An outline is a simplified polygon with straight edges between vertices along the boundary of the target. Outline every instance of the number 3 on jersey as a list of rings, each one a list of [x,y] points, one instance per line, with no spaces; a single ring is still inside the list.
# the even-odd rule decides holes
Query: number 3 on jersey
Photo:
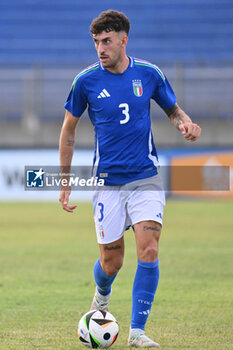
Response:
[[[124,124],[128,122],[130,118],[129,111],[129,105],[126,103],[121,103],[119,106],[119,108],[123,108],[122,113],[123,114],[125,115],[125,119],[120,120],[120,124]]]

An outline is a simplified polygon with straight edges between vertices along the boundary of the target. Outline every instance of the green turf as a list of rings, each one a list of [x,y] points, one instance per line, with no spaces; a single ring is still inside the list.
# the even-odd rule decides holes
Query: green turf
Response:
[[[63,211],[58,203],[0,203],[0,349],[29,350],[37,349],[66,350],[84,349],[77,338],[76,326],[82,314],[88,311],[93,296],[94,288],[92,269],[98,255],[92,216],[92,208],[90,204],[79,204],[76,213],[70,214]],[[233,202],[229,201],[212,202],[208,201],[168,201],[165,213],[164,225],[160,246],[160,281],[155,301],[147,326],[147,334],[160,343],[162,349],[233,349],[233,303],[232,272],[233,260]],[[115,281],[110,310],[118,320],[120,327],[120,335],[112,349],[126,349],[130,318],[132,282],[136,266],[135,245],[132,229],[126,235],[126,253],[124,266]]]

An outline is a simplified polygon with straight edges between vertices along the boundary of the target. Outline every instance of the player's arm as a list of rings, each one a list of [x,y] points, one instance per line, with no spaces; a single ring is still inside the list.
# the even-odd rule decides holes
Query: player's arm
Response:
[[[177,103],[175,103],[172,107],[168,109],[164,109],[165,112],[168,116],[171,122],[183,135],[185,139],[192,142],[197,140],[200,136],[201,132],[201,130],[200,126],[192,122],[191,118],[179,107]]]
[[[60,138],[59,146],[60,160],[60,169],[62,174],[61,179],[66,179],[69,183],[69,176],[73,154],[75,141],[75,131],[79,118],[75,117],[68,111],[66,111],[65,117],[61,131]],[[73,212],[77,205],[69,206],[68,204],[71,191],[70,186],[61,186],[61,190],[59,200],[61,202],[63,209],[69,212]]]

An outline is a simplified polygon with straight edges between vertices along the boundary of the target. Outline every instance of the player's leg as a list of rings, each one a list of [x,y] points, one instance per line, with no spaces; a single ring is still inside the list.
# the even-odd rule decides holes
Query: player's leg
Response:
[[[129,340],[129,345],[137,347],[158,347],[159,345],[144,335],[145,325],[151,309],[155,294],[158,285],[159,275],[158,246],[161,232],[163,212],[165,203],[165,198],[159,177],[155,177],[139,181],[136,188],[132,193],[128,202],[128,211],[134,228],[136,241],[138,263],[134,281],[132,296],[132,307],[131,326]]]
[[[96,291],[93,300],[92,304],[91,309],[99,309],[108,310],[108,305],[110,300],[111,294],[111,287],[114,280],[123,263],[124,253],[124,237],[114,242],[106,244],[99,244],[100,252],[100,259],[97,260],[94,267],[94,276],[96,284]]]
[[[96,262],[94,268],[94,277],[96,284],[96,290],[91,309],[99,309],[101,308],[107,310],[111,294],[111,286],[118,272],[122,265],[124,256],[124,239],[123,237],[125,229],[126,214],[125,210],[124,199],[116,189],[112,191],[108,190],[96,194],[96,197],[94,201],[94,214],[97,237],[97,240],[99,244],[100,253],[100,257]]]
[[[146,322],[150,312],[158,284],[159,278],[158,244],[161,232],[161,224],[154,221],[143,221],[134,225],[137,251],[138,263],[137,269],[134,281],[132,296],[132,307],[131,328],[130,332],[129,343],[131,346],[142,347],[159,347],[159,345],[147,337],[144,332]]]
[[[110,243],[104,244],[99,244],[100,254],[100,264],[102,268],[103,272],[109,276],[115,276],[115,274],[119,271],[122,266],[124,257],[124,237],[122,237],[118,240]]]
[[[158,253],[159,241],[161,233],[162,226],[161,223],[154,221],[150,220],[148,221],[143,221],[135,224],[134,226],[134,230],[136,242],[137,256],[140,261],[147,262],[151,263],[152,262],[156,261],[158,258]]]
[[[159,280],[159,271],[158,248],[161,231],[161,224],[154,221],[143,221],[134,225],[136,244],[137,250],[138,264],[133,287],[133,302],[132,313],[131,328],[139,328],[144,330],[146,322],[150,312]]]
[[[123,237],[116,241],[106,244],[99,244],[100,252],[100,259],[97,260],[94,267],[94,276],[96,284],[96,289],[92,304],[90,309],[99,309],[108,310],[108,305],[110,300],[111,294],[111,288],[112,284],[116,277],[118,272],[123,264],[124,252],[124,239]]]

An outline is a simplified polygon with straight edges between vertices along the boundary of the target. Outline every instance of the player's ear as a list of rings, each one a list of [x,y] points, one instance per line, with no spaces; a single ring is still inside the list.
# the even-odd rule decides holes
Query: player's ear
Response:
[[[121,41],[122,39],[122,46],[125,47],[126,47],[128,40],[128,36],[125,34],[123,35]]]

